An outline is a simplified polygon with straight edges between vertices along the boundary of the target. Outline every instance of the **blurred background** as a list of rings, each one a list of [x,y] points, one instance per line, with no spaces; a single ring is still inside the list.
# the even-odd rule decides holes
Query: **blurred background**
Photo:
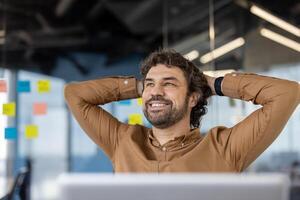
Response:
[[[31,180],[30,197],[35,200],[53,200],[58,198],[57,177],[63,172],[113,172],[111,163],[102,151],[88,138],[67,109],[63,95],[64,85],[71,81],[80,81],[112,75],[133,75],[139,78],[139,64],[149,53],[159,48],[172,48],[194,62],[201,70],[217,75],[236,70],[288,79],[300,82],[300,2],[296,0],[200,0],[91,0],[87,1],[71,0],[0,0],[0,99],[1,103],[0,130],[0,198],[10,191],[21,168],[25,166],[31,169]],[[292,180],[300,175],[299,161],[300,157],[300,110],[298,106],[282,133],[270,147],[246,170],[250,172],[283,172],[291,175]],[[209,102],[208,111],[201,123],[201,130],[203,134],[212,127],[219,125],[232,126],[259,107],[248,103],[224,97],[214,97]],[[124,123],[141,123],[148,127],[152,127],[142,115],[141,107],[138,99],[116,102],[102,106]],[[15,102],[15,107],[8,105],[7,109],[15,113],[9,113],[3,104]]]

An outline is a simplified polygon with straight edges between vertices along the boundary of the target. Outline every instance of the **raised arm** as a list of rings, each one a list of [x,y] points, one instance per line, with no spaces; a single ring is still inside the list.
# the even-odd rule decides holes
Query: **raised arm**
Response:
[[[110,102],[127,99],[136,98],[138,97],[137,82],[134,77],[110,77],[101,79],[68,84],[65,86],[64,93],[67,104],[70,110],[80,125],[87,134],[97,145],[101,147],[108,156],[113,159],[114,152],[122,133],[128,128],[128,125],[120,122],[109,113],[103,109],[98,105],[103,105]]]
[[[232,73],[225,76],[222,83],[222,93],[226,96],[247,101],[251,101],[255,104],[261,104],[263,107],[253,112],[242,121],[231,128],[215,128],[212,135],[216,147],[225,159],[232,164],[236,171],[242,171],[247,167],[277,138],[300,101],[300,85],[296,82],[252,74]]]

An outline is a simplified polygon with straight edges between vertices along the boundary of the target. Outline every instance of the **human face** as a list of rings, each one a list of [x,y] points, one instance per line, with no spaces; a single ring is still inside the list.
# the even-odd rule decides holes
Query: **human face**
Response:
[[[142,95],[143,103],[143,111],[145,115],[148,120],[154,127],[163,129],[171,126],[188,116],[189,120],[190,111],[189,106],[189,98],[187,94],[187,82],[183,72],[180,68],[176,67],[168,67],[162,64],[158,64],[150,69],[145,78],[144,85],[144,90]]]

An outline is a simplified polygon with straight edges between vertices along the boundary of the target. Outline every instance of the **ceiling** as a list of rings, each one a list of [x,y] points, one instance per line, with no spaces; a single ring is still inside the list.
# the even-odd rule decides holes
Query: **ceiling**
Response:
[[[189,0],[92,0],[85,1],[72,0],[0,0],[0,26],[6,30],[5,44],[1,48],[2,53],[1,60],[4,66],[10,68],[30,68],[29,66],[41,67],[44,74],[50,74],[57,57],[63,57],[77,64],[71,55],[75,52],[81,52],[102,53],[108,56],[107,65],[118,61],[133,53],[145,55],[161,46],[166,46],[174,48],[183,53],[195,48],[204,53],[209,51],[208,26],[209,22],[209,1]],[[240,6],[247,1],[220,0],[214,0],[214,22],[216,34],[216,46],[221,45],[237,37],[245,35],[265,22],[251,14],[247,8]],[[300,26],[300,2],[296,0],[255,0],[250,1],[259,5],[295,25]],[[215,65],[225,67],[234,63],[242,62],[243,52],[238,52],[217,61]],[[84,69],[78,64],[78,68],[84,73]]]

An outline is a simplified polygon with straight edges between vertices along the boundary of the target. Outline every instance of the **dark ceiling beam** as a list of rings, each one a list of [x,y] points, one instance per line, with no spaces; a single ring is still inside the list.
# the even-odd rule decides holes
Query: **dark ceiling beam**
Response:
[[[6,51],[24,50],[27,48],[51,48],[68,46],[72,46],[88,44],[89,40],[85,33],[84,27],[80,26],[75,26],[71,27],[57,29],[51,29],[51,31],[40,30],[36,31],[26,31],[22,30],[12,31],[6,36]]]
[[[29,11],[19,8],[14,7],[7,3],[4,3],[0,2],[0,11],[6,13],[11,13],[18,14],[23,16],[30,17],[34,16],[34,13],[30,11]]]
[[[60,17],[64,16],[67,12],[72,6],[76,1],[77,0],[60,0],[57,5],[55,9],[55,12],[56,16]]]
[[[152,10],[150,9],[154,7],[158,4],[162,4],[160,3],[164,0],[149,0],[145,1],[141,1],[132,11],[132,12],[127,15],[125,19],[128,24],[133,24],[137,21],[141,19],[147,11]],[[154,13],[153,13],[154,15],[156,14]]]
[[[169,19],[169,23],[168,25],[172,31],[180,31],[180,29],[184,29],[189,26],[198,22],[208,17],[209,15],[208,11],[209,11],[208,7],[208,3],[203,3],[199,6],[195,5],[193,8],[179,17]],[[216,12],[220,9],[229,4],[232,3],[232,0],[220,0],[222,1],[217,1],[214,6],[214,12]]]
[[[209,51],[209,45],[208,30],[199,34],[194,36],[195,37],[190,37],[184,40],[177,43],[170,48],[174,48],[175,50],[184,54],[187,53],[192,50],[197,50],[200,52],[204,52]],[[227,41],[232,38],[236,31],[233,26],[232,28],[228,28],[215,38],[215,43],[219,45],[225,42],[223,41]]]
[[[87,16],[88,19],[93,19],[97,17],[105,7],[105,1],[103,0],[99,0],[92,8],[89,12]]]

